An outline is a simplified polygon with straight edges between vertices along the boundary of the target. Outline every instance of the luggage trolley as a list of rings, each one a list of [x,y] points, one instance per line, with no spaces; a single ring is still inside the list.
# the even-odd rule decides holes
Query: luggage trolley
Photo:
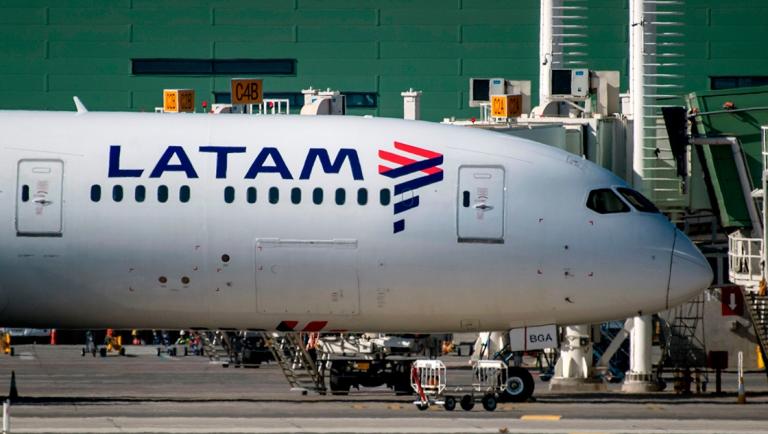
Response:
[[[450,391],[461,397],[459,403],[462,409],[470,411],[479,400],[486,411],[494,411],[497,407],[499,396],[506,386],[508,364],[501,360],[477,360],[472,362],[472,375],[473,381],[471,385],[455,387]],[[411,376],[411,385],[418,395],[419,399],[413,402],[420,410],[426,410],[431,405],[442,405],[446,410],[451,411],[455,409],[457,402],[457,396],[445,393],[446,385],[446,369],[444,363],[438,360],[418,360],[412,365]]]
[[[467,411],[471,410],[474,406],[476,401],[479,400],[486,411],[494,411],[497,407],[499,396],[506,386],[507,373],[508,365],[503,360],[476,360],[472,362],[473,370],[472,374],[473,378],[473,383],[471,389],[471,393],[465,394],[461,397],[460,404],[461,408]],[[447,403],[450,397],[445,397]],[[456,391],[462,391],[458,387]],[[454,401],[455,408],[455,398],[451,397]],[[446,410],[451,410],[446,406]]]
[[[440,399],[446,386],[446,368],[444,363],[439,360],[417,360],[412,364],[411,373],[411,385],[413,389],[418,395],[418,399],[414,403],[420,411],[427,410],[430,405],[446,405],[445,401]],[[455,399],[452,404],[455,406]]]

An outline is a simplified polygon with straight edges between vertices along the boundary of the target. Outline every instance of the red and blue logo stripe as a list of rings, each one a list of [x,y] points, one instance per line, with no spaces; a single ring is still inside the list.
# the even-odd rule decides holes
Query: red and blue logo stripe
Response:
[[[405,178],[399,183],[394,186],[394,196],[398,197],[415,190],[443,180],[443,169],[436,166],[443,164],[443,154],[426,149],[399,142],[394,142],[394,149],[406,154],[404,155],[379,149],[379,156],[384,162],[393,163],[399,166],[394,168],[380,164],[379,169],[380,174],[393,179]],[[420,203],[420,197],[414,194],[410,197],[394,202],[394,214],[398,215],[410,209],[418,207]],[[399,233],[405,229],[405,218],[400,218],[393,223],[393,233]],[[409,176],[414,174],[422,175],[417,177]]]

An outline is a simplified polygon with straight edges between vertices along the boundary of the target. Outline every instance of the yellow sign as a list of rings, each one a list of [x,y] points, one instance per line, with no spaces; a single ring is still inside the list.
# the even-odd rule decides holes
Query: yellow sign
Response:
[[[491,117],[500,118],[507,118],[520,116],[522,111],[522,95],[493,95],[491,98]]]
[[[190,89],[165,89],[163,93],[163,111],[166,112],[176,113],[181,112],[194,112],[195,108],[195,97],[194,90]]]
[[[231,79],[231,104],[235,105],[242,104],[261,104],[263,100],[263,88],[261,79]]]

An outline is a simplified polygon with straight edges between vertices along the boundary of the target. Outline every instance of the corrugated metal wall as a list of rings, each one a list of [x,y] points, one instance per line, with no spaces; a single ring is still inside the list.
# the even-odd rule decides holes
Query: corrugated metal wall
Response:
[[[421,116],[434,121],[446,116],[469,117],[477,112],[467,107],[468,77],[500,77],[532,80],[537,90],[539,1],[535,0],[243,0],[221,1],[185,0],[154,1],[144,0],[1,0],[0,5],[0,108],[72,109],[71,96],[77,94],[93,110],[150,110],[161,104],[161,89],[168,87],[194,87],[199,100],[211,100],[213,91],[228,91],[229,76],[132,76],[130,58],[296,58],[296,76],[263,76],[266,92],[297,92],[309,86],[378,94],[378,109],[351,109],[351,113],[402,117],[401,91],[411,87],[424,91]],[[689,0],[685,19],[688,38],[684,59],[689,91],[709,88],[709,75],[768,75],[768,52],[761,42],[768,28],[768,5],[756,6],[749,0]],[[626,0],[588,0],[590,68],[622,70],[622,88],[626,90],[628,5]]]

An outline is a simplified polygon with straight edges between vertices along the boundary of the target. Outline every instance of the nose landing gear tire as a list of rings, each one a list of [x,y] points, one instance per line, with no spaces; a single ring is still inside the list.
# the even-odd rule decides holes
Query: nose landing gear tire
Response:
[[[533,378],[527,369],[519,367],[509,367],[507,371],[507,377],[506,386],[500,396],[500,400],[508,402],[525,402],[531,397],[534,391],[535,385]]]

